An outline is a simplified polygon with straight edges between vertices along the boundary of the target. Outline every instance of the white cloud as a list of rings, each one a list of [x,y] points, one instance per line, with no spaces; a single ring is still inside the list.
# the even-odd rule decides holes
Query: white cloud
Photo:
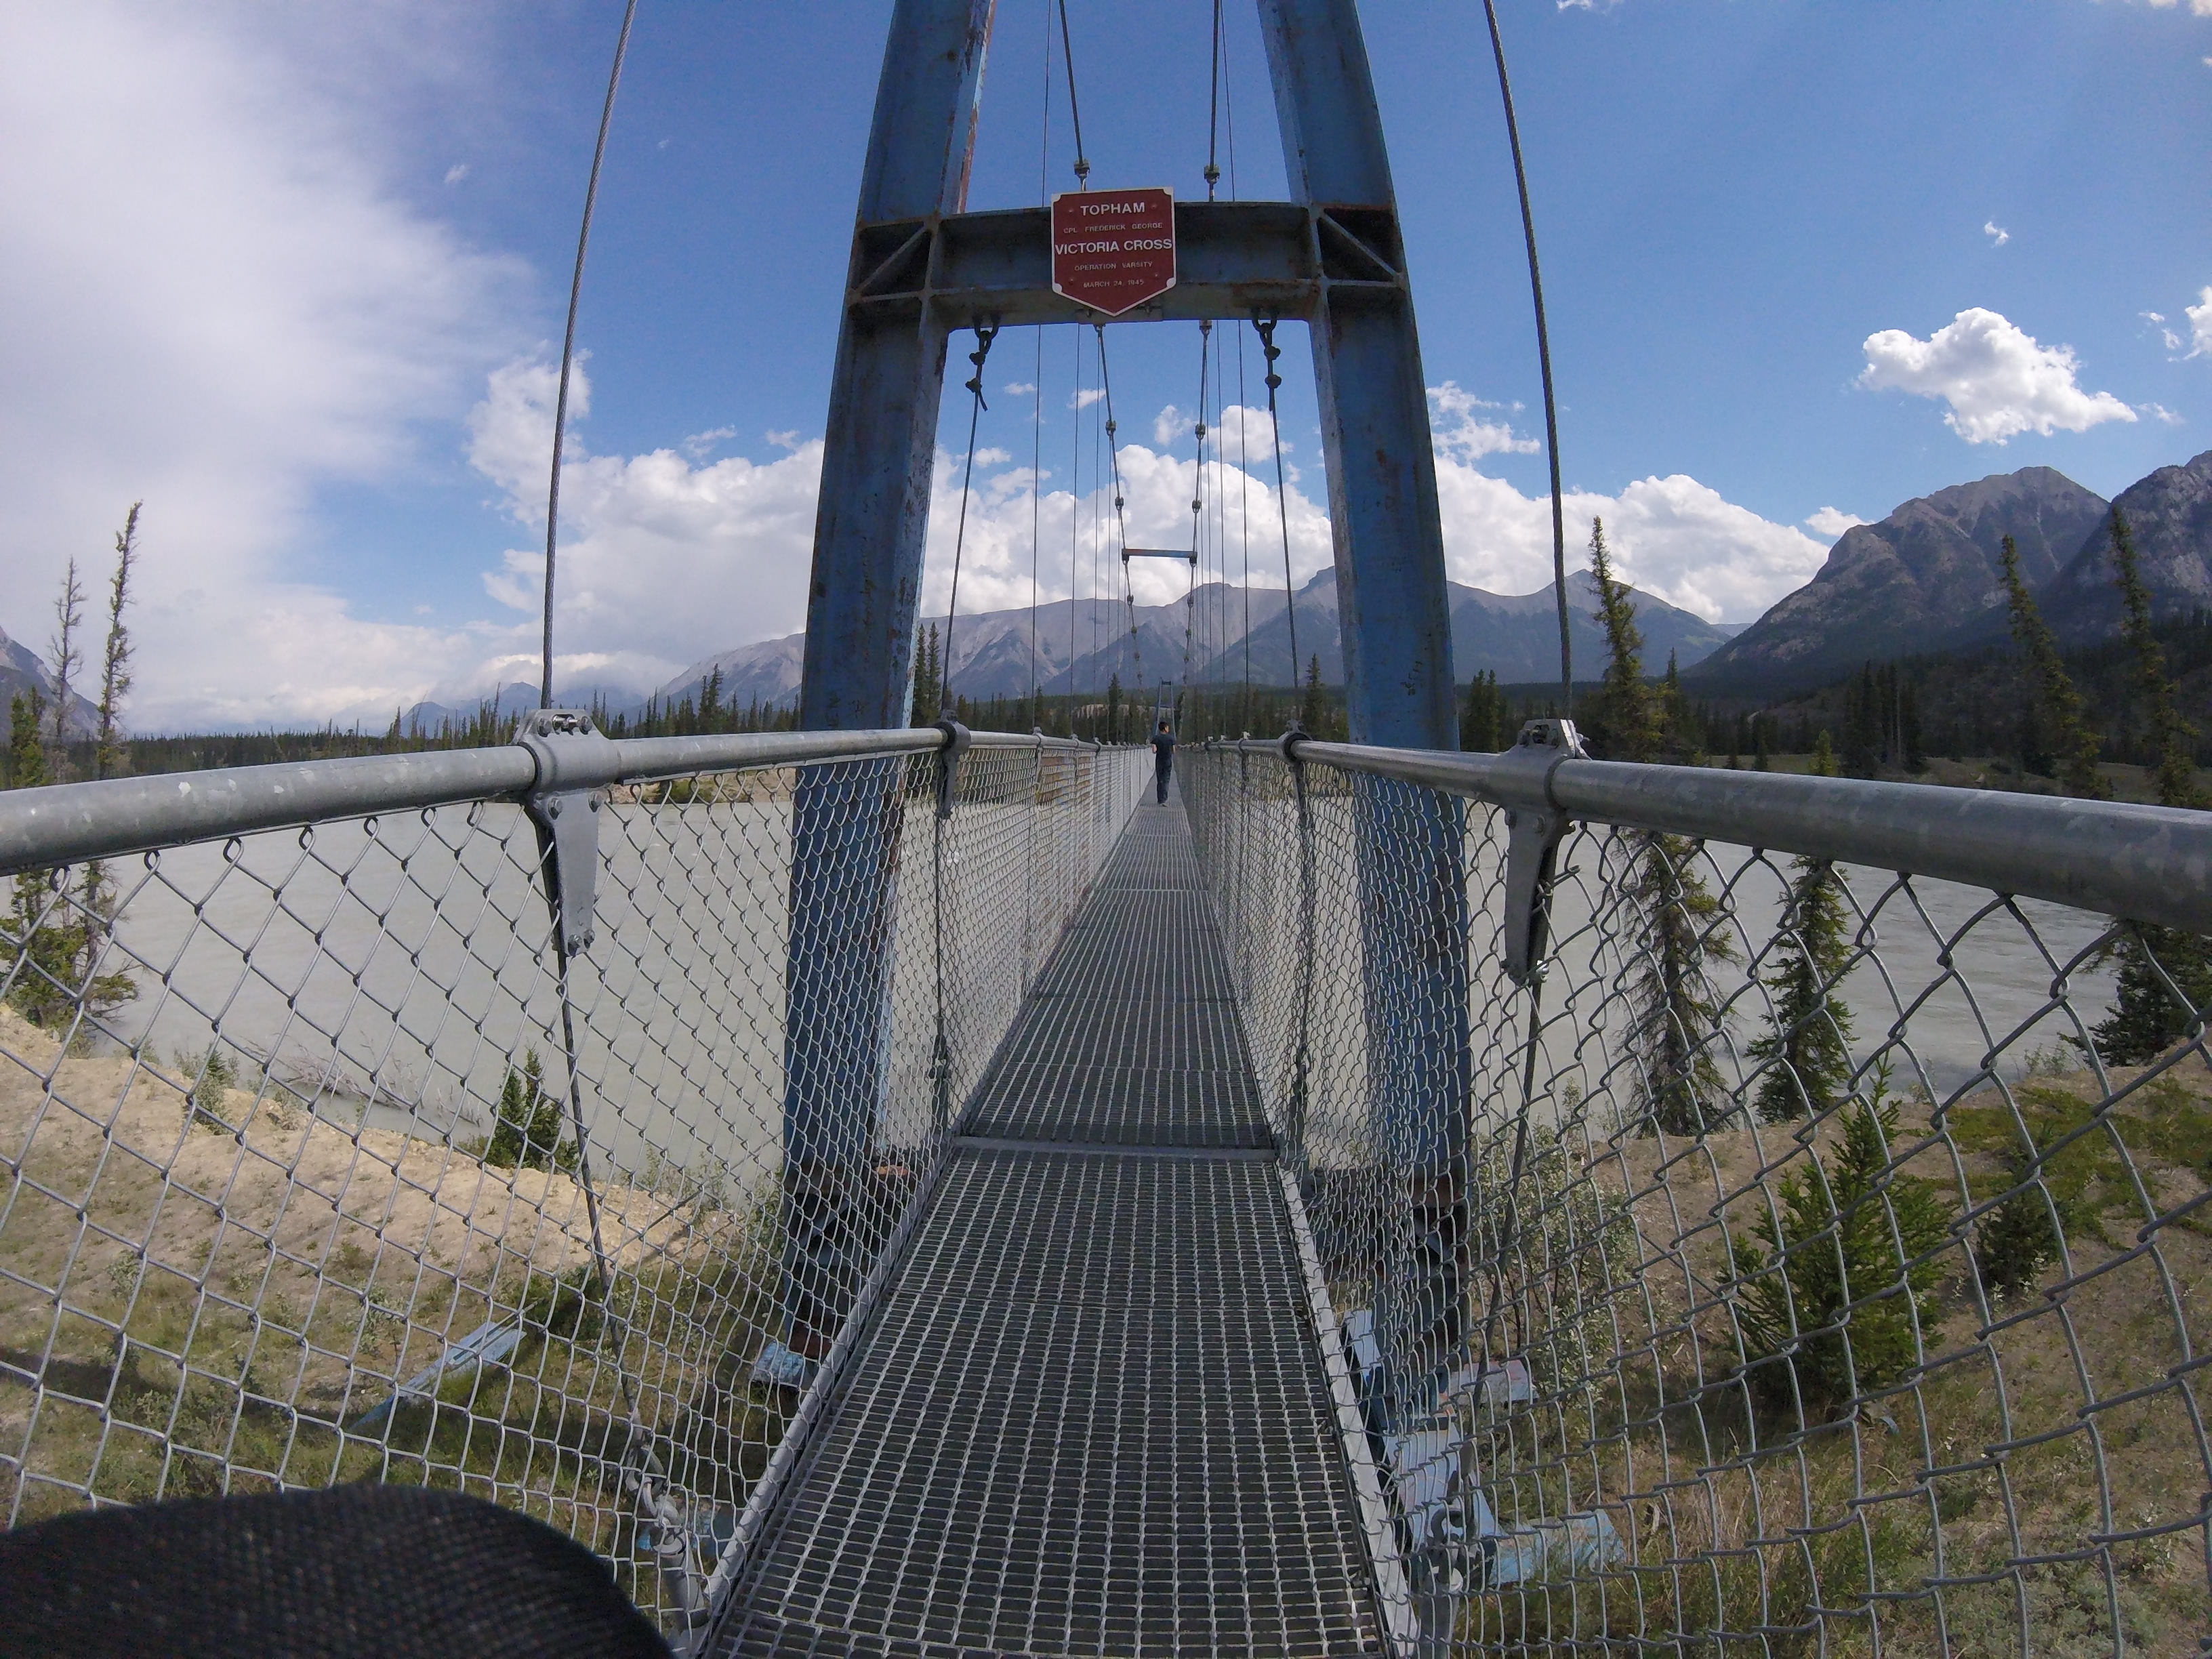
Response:
[[[1811,577],[1826,556],[1826,545],[1796,528],[1770,523],[1692,478],[1680,475],[1638,480],[1614,495],[1577,490],[1565,498],[1570,568],[1584,568],[1591,518],[1602,514],[1624,570],[1638,586],[1712,620],[1753,616]],[[1282,566],[1283,533],[1273,486],[1273,452],[1266,410],[1231,406],[1221,413],[1222,462],[1209,460],[1201,480],[1195,463],[1133,443],[1118,450],[1130,543],[1139,546],[1188,546],[1194,485],[1203,499],[1207,572],[1218,569],[1215,545],[1226,546],[1231,581],[1249,568],[1253,582],[1273,584]],[[1437,439],[1437,470],[1449,574],[1455,580],[1505,593],[1531,592],[1551,580],[1552,539],[1548,495],[1526,496],[1510,483],[1486,474],[1444,434]],[[1015,468],[975,487],[962,551],[962,610],[1016,607],[1029,603],[1031,525],[1028,471]],[[1071,540],[1084,592],[1095,556],[1110,580],[1115,543],[1102,492],[1079,499],[1064,490],[1046,492],[1037,504],[1040,589],[1048,600],[1068,593]],[[923,605],[941,608],[948,592],[961,479],[954,458],[940,453]],[[1293,580],[1301,585],[1334,559],[1326,505],[1309,496],[1292,476],[1285,499]],[[1130,576],[1141,602],[1163,603],[1187,591],[1188,572],[1166,562],[1136,562]],[[1245,469],[1233,465],[1243,436]]]
[[[1068,401],[1068,409],[1079,411],[1089,408],[1104,398],[1105,394],[1103,389],[1093,387],[1080,390],[1073,394]]]
[[[2002,246],[2010,240],[2008,231],[1998,226],[1992,221],[1986,221],[1983,228],[1985,234],[1990,238],[1992,246]]]
[[[1037,386],[1031,382],[1009,382],[1003,388],[1007,394],[1016,396],[1028,396],[1035,394],[1038,389]]]
[[[590,455],[576,428],[590,410],[590,380],[580,371],[571,382],[571,427],[564,449],[556,617],[556,679],[592,679],[646,690],[732,640],[733,631],[757,639],[793,631],[803,624],[822,453],[819,440],[799,442],[787,456],[763,465],[740,456],[703,465],[666,448],[632,457]],[[541,532],[557,371],[551,363],[523,359],[495,370],[468,422],[471,464],[504,490],[513,518]],[[482,694],[495,680],[534,677],[536,618],[541,614],[543,547],[509,550],[499,568],[484,574],[485,592],[517,614],[507,625],[481,630],[483,657],[441,684],[441,696]]]
[[[2175,426],[2185,424],[2185,417],[2157,403],[2152,402],[2139,406],[2141,412],[2152,416],[2166,425]]]
[[[2166,315],[2154,311],[2145,311],[2139,313],[2140,317],[2159,331],[2163,346],[2168,352],[2179,352],[2183,344],[2181,337],[2169,324]]]
[[[737,435],[737,428],[725,424],[688,436],[683,440],[680,447],[696,460],[702,459],[721,442]]]
[[[1869,337],[1863,345],[1869,361],[1856,384],[1870,389],[1893,388],[1948,403],[1946,423],[1970,443],[1997,442],[2029,430],[2045,436],[2059,429],[2078,432],[2109,420],[2134,422],[2137,416],[2127,404],[2108,392],[2085,392],[2076,382],[2077,360],[2069,346],[2045,347],[1999,313],[1978,307],[1959,313],[1954,321],[1923,342],[1903,330],[1885,330]]]
[[[1153,420],[1152,429],[1155,443],[1164,447],[1192,434],[1195,418],[1172,403],[1161,410]]]
[[[1449,380],[1440,386],[1427,389],[1432,412],[1432,428],[1437,450],[1467,464],[1494,453],[1534,453],[1542,447],[1536,438],[1518,436],[1507,421],[1485,419],[1476,411],[1498,409],[1500,405],[1479,399]]]
[[[325,37],[302,41],[300,20],[257,6],[89,1],[64,8],[9,8],[0,31],[0,447],[9,457],[9,487],[0,498],[0,621],[35,638],[62,552],[76,548],[98,564],[128,503],[147,500],[133,724],[142,729],[308,719],[412,697],[473,648],[462,631],[362,620],[290,567],[320,484],[386,478],[416,462],[416,422],[459,415],[478,374],[519,344],[505,325],[527,275],[518,262],[477,253],[407,204],[371,158],[404,148],[373,126],[443,75],[451,21],[421,3],[325,16]],[[409,616],[414,594],[398,592],[392,610]]]
[[[466,163],[456,163],[448,168],[442,180],[447,186],[456,185],[468,177],[471,169]]]
[[[1817,536],[1832,541],[1841,537],[1848,529],[1869,522],[1861,517],[1840,510],[1832,506],[1825,506],[1804,520],[1804,524]]]
[[[2184,308],[2192,330],[2192,345],[2188,356],[2192,358],[2212,351],[2212,285],[2209,285],[2201,291],[2199,304]]]

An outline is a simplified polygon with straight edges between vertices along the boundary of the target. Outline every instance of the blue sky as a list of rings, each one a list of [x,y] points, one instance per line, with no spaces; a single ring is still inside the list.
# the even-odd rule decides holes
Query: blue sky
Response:
[[[0,10],[0,138],[32,163],[0,180],[0,427],[15,461],[0,512],[0,629],[36,643],[63,558],[100,562],[124,507],[148,499],[140,724],[194,726],[351,716],[528,676],[550,362],[617,2],[170,6],[88,3]],[[1580,523],[1602,511],[1640,582],[1710,616],[1744,620],[1807,578],[1842,525],[1948,483],[2045,463],[2105,493],[2211,446],[2212,222],[2212,0],[1947,0],[1941,5],[1749,0],[1503,1],[1548,283],[1566,476]],[[580,330],[590,390],[569,485],[575,586],[561,618],[566,677],[649,688],[708,650],[796,629],[847,241],[889,4],[644,0],[607,166]],[[1365,9],[1436,410],[1453,574],[1507,592],[1536,587],[1547,562],[1537,378],[1518,222],[1479,3],[1369,4]],[[1042,446],[1042,585],[1063,592],[1095,514],[1095,414],[1070,408],[1079,336],[1012,334],[994,350],[961,593],[963,609],[1028,598],[1032,444]],[[1203,191],[1208,82],[1205,5],[1070,0],[1093,181]],[[1060,68],[1044,115],[1048,0],[1000,0],[970,205],[1018,205],[1072,182]],[[1139,539],[1187,526],[1198,371],[1195,328],[1113,330],[1114,386]],[[1230,0],[1228,77],[1237,194],[1279,196],[1283,167],[1252,8]],[[1303,576],[1328,558],[1309,362],[1300,337],[1285,358],[1293,559]],[[1254,562],[1280,562],[1264,428],[1229,415],[1214,425],[1246,441],[1251,481],[1209,471],[1206,489],[1250,511]],[[966,412],[948,398],[939,507],[956,506]],[[933,596],[949,574],[950,525],[933,550]]]

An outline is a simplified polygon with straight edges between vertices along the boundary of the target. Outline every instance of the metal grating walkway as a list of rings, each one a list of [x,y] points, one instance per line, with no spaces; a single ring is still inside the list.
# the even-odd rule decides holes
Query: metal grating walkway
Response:
[[[1314,1337],[1311,1287],[1180,804],[1140,807],[979,1087],[946,1170],[752,1553],[718,1653],[727,1655],[1382,1654],[1372,1567],[1342,1437],[1346,1420]]]

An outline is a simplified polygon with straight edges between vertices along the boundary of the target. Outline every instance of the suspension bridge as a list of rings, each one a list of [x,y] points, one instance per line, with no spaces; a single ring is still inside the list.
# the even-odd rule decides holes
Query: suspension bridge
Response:
[[[1412,295],[1378,112],[1351,0],[1260,0],[1291,199],[1173,204],[1173,280],[1114,310],[1066,291],[1049,207],[969,213],[964,194],[994,10],[988,0],[898,0],[864,172],[830,408],[799,732],[613,740],[550,706],[505,745],[24,789],[0,798],[0,1587],[13,1639],[60,1651],[668,1651],[701,1655],[2190,1652],[2203,1640],[2212,1458],[2203,1414],[2204,1029],[2180,955],[2212,928],[2212,819],[2160,807],[1605,761],[1562,719],[1532,722],[1503,754],[1456,753],[1443,545]],[[917,609],[947,356],[969,333],[973,406],[999,330],[1086,328],[1104,389],[1108,319],[1258,328],[1273,410],[1280,323],[1306,325],[1322,411],[1351,740],[1185,730],[1173,797],[1154,804],[1143,750],[908,721]],[[2173,1043],[2144,1067],[2096,1057],[2118,951],[2176,1005]],[[1186,563],[1221,556],[1200,495]]]

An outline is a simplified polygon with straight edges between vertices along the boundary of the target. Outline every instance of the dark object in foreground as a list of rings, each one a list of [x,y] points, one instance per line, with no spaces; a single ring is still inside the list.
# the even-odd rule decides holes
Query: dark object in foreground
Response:
[[[325,1492],[186,1501],[68,1515],[0,1537],[0,1654],[88,1659],[104,1656],[305,1656],[482,1659],[574,1654],[614,1659],[666,1659],[668,1647],[586,1548],[543,1523],[481,1500],[422,1488],[354,1485]]]

